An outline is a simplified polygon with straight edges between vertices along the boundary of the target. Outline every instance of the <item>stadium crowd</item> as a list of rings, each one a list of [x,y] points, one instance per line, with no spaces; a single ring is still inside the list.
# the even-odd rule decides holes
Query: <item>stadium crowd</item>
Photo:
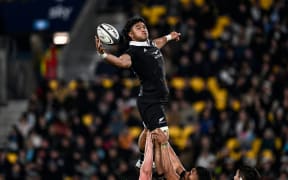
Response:
[[[149,25],[151,38],[163,35],[174,29],[182,33],[181,43],[172,43],[162,50],[167,59],[167,75],[170,87],[170,100],[167,110],[171,143],[185,167],[189,169],[195,165],[209,168],[217,179],[231,179],[240,165],[256,166],[264,179],[288,179],[288,86],[286,78],[288,77],[288,41],[287,37],[288,9],[287,1],[277,0],[226,1],[222,0],[192,0],[122,1],[115,1],[114,6],[121,6],[128,16],[139,14],[146,18]],[[139,154],[137,146],[137,138],[142,128],[142,123],[136,107],[138,84],[130,71],[116,69],[100,61],[94,81],[88,82],[77,80],[66,82],[59,80],[48,80],[43,82],[31,96],[28,107],[9,134],[7,148],[0,151],[0,175],[7,179],[23,179],[23,177],[47,179],[138,179],[138,174],[134,166]]]

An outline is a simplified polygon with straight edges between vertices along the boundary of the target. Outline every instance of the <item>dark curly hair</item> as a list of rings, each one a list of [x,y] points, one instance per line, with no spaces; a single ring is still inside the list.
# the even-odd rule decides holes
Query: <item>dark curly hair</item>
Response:
[[[196,169],[199,179],[200,180],[212,180],[211,174],[208,169],[207,169],[203,167],[197,167],[194,169]]]
[[[141,17],[140,16],[137,16],[130,18],[127,22],[122,31],[122,35],[124,39],[124,41],[128,42],[132,40],[131,39],[128,34],[129,34],[130,30],[131,30],[132,26],[139,22],[143,22],[146,26],[146,24],[145,20]]]
[[[239,168],[239,172],[240,176],[244,178],[244,180],[260,180],[261,176],[257,169],[252,167],[247,166],[243,166]]]

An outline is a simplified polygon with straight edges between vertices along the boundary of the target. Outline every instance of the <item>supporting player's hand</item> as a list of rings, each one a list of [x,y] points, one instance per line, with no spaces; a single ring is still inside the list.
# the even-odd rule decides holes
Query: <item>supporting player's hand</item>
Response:
[[[152,136],[158,143],[163,144],[168,142],[168,138],[165,134],[161,129],[158,128],[152,131]]]
[[[103,46],[99,38],[98,39],[96,35],[95,37],[95,43],[96,49],[99,54],[101,54],[105,53]]]
[[[174,31],[170,33],[172,40],[174,40],[179,41],[180,39],[181,33],[179,33]]]

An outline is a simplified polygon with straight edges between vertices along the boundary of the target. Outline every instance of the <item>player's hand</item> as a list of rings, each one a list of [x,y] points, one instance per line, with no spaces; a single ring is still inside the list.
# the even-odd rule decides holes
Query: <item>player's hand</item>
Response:
[[[152,136],[158,143],[163,144],[168,142],[168,138],[165,134],[161,129],[158,128],[152,131]]]
[[[172,40],[174,40],[179,41],[180,39],[181,33],[179,33],[175,31],[174,31],[170,33]]]
[[[95,37],[95,43],[96,49],[99,54],[101,54],[105,53],[103,46],[99,38],[98,39],[96,35]]]

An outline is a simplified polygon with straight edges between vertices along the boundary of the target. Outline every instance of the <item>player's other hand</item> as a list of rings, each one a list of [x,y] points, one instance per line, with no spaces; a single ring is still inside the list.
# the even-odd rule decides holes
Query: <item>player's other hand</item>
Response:
[[[181,33],[179,33],[175,31],[171,32],[170,34],[172,38],[172,40],[174,40],[179,41],[180,39]]]
[[[158,143],[163,144],[168,142],[168,138],[165,134],[161,129],[158,128],[152,131],[152,136]]]
[[[99,38],[98,39],[96,35],[95,37],[95,43],[96,49],[99,54],[101,54],[105,53],[103,46]]]

